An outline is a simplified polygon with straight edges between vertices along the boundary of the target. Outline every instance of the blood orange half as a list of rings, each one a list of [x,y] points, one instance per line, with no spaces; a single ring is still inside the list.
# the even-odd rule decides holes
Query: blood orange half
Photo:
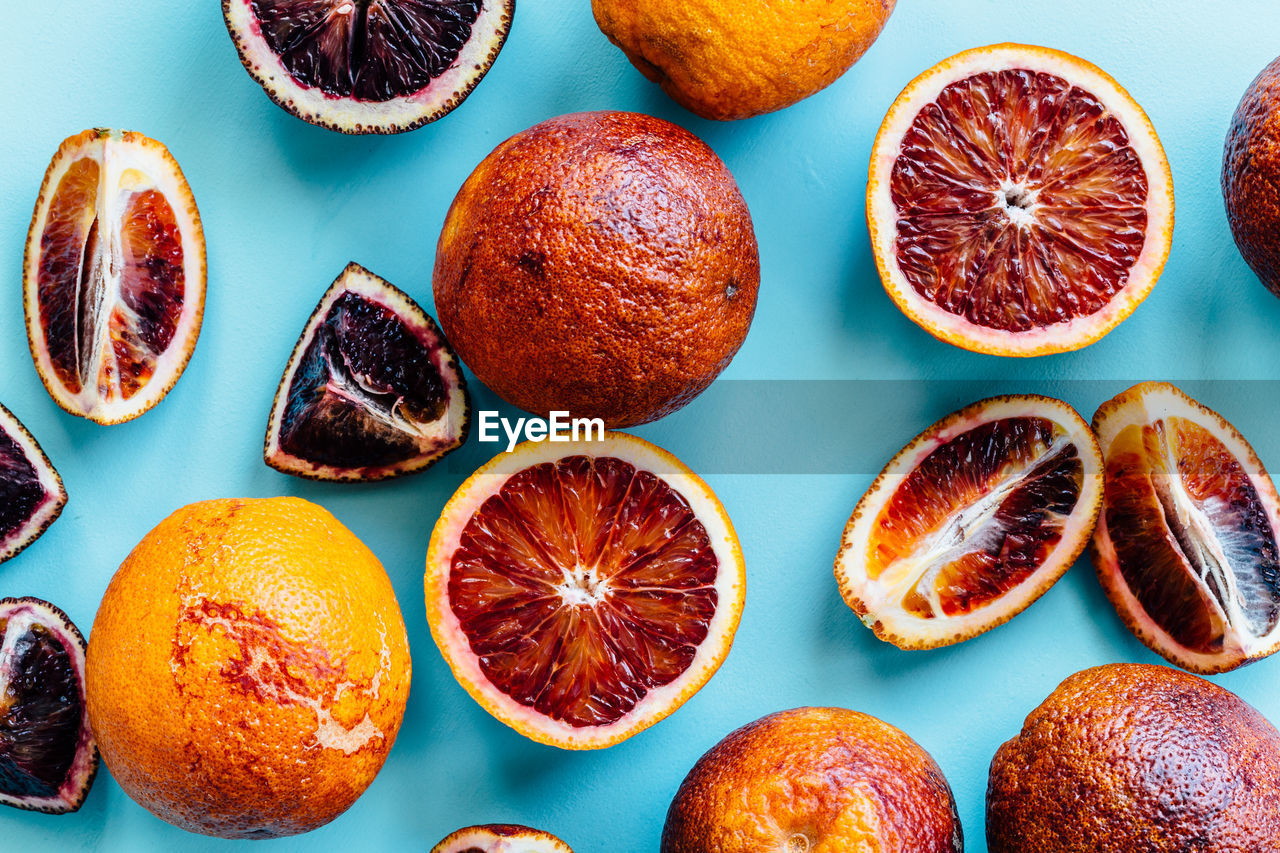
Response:
[[[67,494],[61,478],[35,439],[8,409],[0,404],[0,564],[14,557],[42,535],[60,515],[67,501]]]
[[[432,848],[431,853],[574,853],[566,843],[549,833],[517,825],[484,825],[463,828],[452,833]]]
[[[1133,312],[1157,281],[1170,249],[1174,212],[1173,184],[1166,157],[1149,119],[1129,94],[1104,72],[1084,60],[1049,48],[1004,44],[969,50],[943,61],[913,80],[889,109],[873,148],[867,194],[867,217],[878,270],[887,292],[903,312],[937,338],[976,352],[1020,356],[1075,350],[1099,339]]]
[[[1093,540],[1092,556],[1101,584],[1125,623],[1148,647],[1180,667],[1203,674],[1221,673],[1280,650],[1280,503],[1275,486],[1251,447],[1228,421],[1168,383],[1150,382],[1132,387],[1100,407],[1093,421],[1105,461],[1105,496],[1103,509]]]
[[[106,425],[134,419],[158,403],[175,384],[188,363],[200,331],[206,286],[206,251],[200,217],[192,193],[176,161],[161,143],[134,132],[92,129],[63,141],[47,170],[29,231],[24,262],[24,304],[30,349],[40,377],[57,404],[69,412]]]
[[[668,716],[706,683],[727,656],[742,610],[746,585],[742,552],[729,518],[710,488],[681,462],[659,448],[631,435],[608,432],[602,442],[526,443],[484,465],[464,483],[446,505],[431,537],[425,579],[426,610],[434,639],[461,685],[495,717],[533,740],[569,749],[601,748],[619,742]]]
[[[958,643],[1010,620],[1047,591],[1083,552],[1099,512],[1102,490],[1101,455],[1087,423],[1066,403],[1042,396],[1018,395],[982,400],[941,420],[915,438],[889,463],[860,501],[847,524],[834,571],[844,600],[879,637],[904,649],[927,649]]]

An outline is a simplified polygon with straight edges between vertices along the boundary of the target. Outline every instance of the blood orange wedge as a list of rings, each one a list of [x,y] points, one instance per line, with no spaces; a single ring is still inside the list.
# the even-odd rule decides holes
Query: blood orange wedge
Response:
[[[176,161],[161,143],[134,132],[93,129],[63,141],[45,175],[28,235],[24,267],[24,302],[29,343],[41,379],[57,404],[69,412],[105,425],[131,420],[153,407],[173,387],[188,363],[200,331],[206,286],[206,252],[201,222],[192,193]]]
[[[1084,550],[1098,514],[1102,492],[1101,455],[1087,423],[1066,403],[1037,395],[995,397],[972,404],[929,427],[896,455],[861,499],[845,529],[834,571],[844,600],[880,638],[905,649],[928,649],[961,642],[1010,620],[1047,591]]]
[[[1176,665],[1201,674],[1221,673],[1274,653],[1280,646],[1280,499],[1271,479],[1251,447],[1229,422],[1168,383],[1150,382],[1134,386],[1101,406],[1092,421],[1105,459],[1105,498],[1091,553],[1101,584],[1125,623],[1147,646]]]
[[[67,501],[67,494],[60,477],[34,438],[9,410],[0,405],[0,564],[14,557],[38,538],[60,515]]]
[[[452,833],[432,848],[431,853],[574,853],[567,844],[549,833],[517,825],[485,825],[464,828]]]
[[[350,263],[325,294],[306,325],[287,366],[270,414],[264,453],[266,464],[283,472],[314,479],[344,481],[384,479],[421,471],[466,442],[470,408],[466,387],[454,353],[433,320],[409,296],[357,264]]]
[[[565,748],[586,749],[613,745],[665,718],[699,690],[726,659],[744,603],[745,573],[741,549],[729,518],[709,487],[677,459],[656,446],[624,433],[607,433],[601,441],[525,443],[483,465],[448,501],[431,537],[425,579],[426,610],[434,639],[461,685],[492,715],[533,740]]]
[[[444,116],[462,102],[486,74],[504,44],[514,12],[514,0],[222,0],[224,19],[246,69],[277,104],[305,121],[345,133],[395,133],[410,130]]]
[[[1112,78],[1085,60],[1049,48],[1004,44],[965,51],[940,63],[913,80],[889,109],[873,148],[867,194],[867,217],[879,273],[889,295],[910,318],[939,339],[977,352],[1022,356],[1074,350],[1096,341],[1133,312],[1157,281],[1170,249],[1174,212],[1173,184],[1166,157],[1150,121],[1135,101]]]

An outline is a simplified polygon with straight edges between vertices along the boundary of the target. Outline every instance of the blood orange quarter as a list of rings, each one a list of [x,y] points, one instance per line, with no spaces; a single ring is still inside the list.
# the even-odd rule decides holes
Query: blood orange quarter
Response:
[[[176,383],[192,355],[201,326],[206,286],[206,249],[200,217],[192,193],[176,161],[161,143],[134,132],[92,129],[63,141],[46,173],[29,230],[24,262],[23,296],[29,345],[38,373],[56,403],[69,412],[105,425],[134,419],[158,403]]]
[[[867,192],[867,215],[874,255],[885,290],[906,315],[937,338],[973,351],[1012,356],[1027,356],[1078,349],[1099,339],[1132,313],[1158,280],[1170,248],[1174,217],[1173,184],[1166,157],[1150,120],[1129,94],[1105,72],[1083,59],[1048,48],[1002,43],[966,51],[941,62],[912,81],[891,106],[873,147]]]
[[[603,442],[526,443],[480,467],[448,501],[431,536],[424,582],[427,615],[433,636],[459,683],[492,715],[531,739],[571,750],[610,746],[660,721],[679,707],[708,681],[727,655],[742,612],[746,575],[740,546],[728,515],[710,488],[679,460],[660,448],[625,433],[607,433]]]
[[[1280,650],[1280,498],[1269,475],[1249,444],[1228,421],[1166,382],[1146,382],[1129,389],[1101,406],[1092,421],[1105,459],[1105,501],[1093,541],[1092,558],[1102,586],[1128,628],[1151,649],[1177,665],[1202,674],[1222,673]]]
[[[1098,514],[1102,492],[1101,456],[1089,425],[1066,403],[1042,396],[1022,395],[986,399],[952,414],[916,437],[889,463],[857,505],[845,530],[834,571],[844,600],[880,638],[905,649],[928,649],[961,642],[1010,620],[1047,591],[1084,550]]]

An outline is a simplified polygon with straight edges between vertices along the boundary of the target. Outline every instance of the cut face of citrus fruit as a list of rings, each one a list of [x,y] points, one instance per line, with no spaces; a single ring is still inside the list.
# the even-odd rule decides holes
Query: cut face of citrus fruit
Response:
[[[206,285],[206,252],[200,217],[190,190],[176,161],[162,144],[137,133],[95,129],[64,140],[47,170],[29,231],[24,264],[24,303],[30,348],[41,378],[57,404],[67,411],[102,424],[120,423],[142,415],[166,395],[186,367],[200,332]]]
[[[514,0],[223,0],[224,19],[246,69],[277,104],[305,121],[345,133],[395,133],[410,130],[442,117],[460,104],[486,74],[504,44],[514,12]]]
[[[533,740],[572,749],[599,748],[621,741],[672,713],[706,683],[727,656],[744,605],[745,575],[741,549],[728,516],[710,488],[678,460],[655,446],[627,434],[607,433],[603,442],[525,443],[487,463],[462,485],[445,507],[431,537],[425,580],[426,607],[432,634],[458,680],[478,702],[500,720]]]
[[[431,853],[573,853],[569,846],[558,838],[546,832],[517,825],[484,825],[464,828],[452,833],[432,848]]]
[[[0,598],[0,804],[54,814],[78,811],[97,773],[98,753],[89,724],[85,699],[85,640],[64,612],[44,600],[29,598]]]
[[[1170,249],[1174,211],[1173,184],[1166,157],[1150,121],[1126,91],[1100,69],[1077,57],[1043,47],[1005,44],[966,51],[934,66],[909,84],[887,113],[873,148],[867,195],[867,215],[875,258],[885,289],[901,310],[935,337],[976,352],[1020,356],[1075,350],[1096,341],[1133,312],[1157,281]]]
[[[1274,484],[1249,444],[1226,420],[1168,383],[1150,382],[1134,386],[1101,406],[1092,421],[1105,459],[1105,502],[1093,541],[1092,556],[1101,584],[1127,626],[1151,649],[1177,665],[1202,674],[1225,672],[1280,649],[1280,504]]]
[[[353,262],[327,291],[298,340],[276,395],[265,441],[265,461],[273,468],[299,476],[327,480],[376,480],[421,471],[464,443],[469,425],[469,398],[455,355],[434,322],[408,295]]]
[[[880,638],[906,649],[928,649],[957,643],[1000,625],[1025,609],[1051,587],[1084,550],[1098,514],[1102,491],[1101,456],[1089,426],[1068,404],[1047,397],[1016,395],[982,400],[941,420],[915,438],[889,463],[859,502],[846,528],[834,568],[843,599]]]
[[[0,564],[15,556],[38,538],[60,515],[66,503],[67,496],[62,480],[34,438],[8,409],[0,405]]]

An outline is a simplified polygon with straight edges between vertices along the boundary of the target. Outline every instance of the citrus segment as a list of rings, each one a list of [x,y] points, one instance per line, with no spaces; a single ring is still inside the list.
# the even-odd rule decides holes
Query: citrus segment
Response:
[[[423,470],[464,443],[469,425],[469,397],[455,356],[432,319],[407,294],[355,263],[350,263],[322,298],[303,331],[286,368],[270,415],[264,453],[266,464],[284,472],[308,478],[339,481],[384,479]]]
[[[84,680],[85,640],[64,612],[45,601],[29,598],[0,598],[0,804],[54,814],[78,811],[97,773],[98,755],[86,710]]]
[[[163,145],[138,133],[91,129],[64,142],[50,164],[31,223],[24,267],[24,301],[29,341],[39,374],[56,402],[68,411],[101,423],[118,423],[138,416],[156,404],[178,380],[194,348],[202,318],[206,274],[204,237],[198,212],[180,168]]]
[[[922,433],[892,460],[861,500],[848,524],[836,563],[836,577],[846,601],[880,637],[905,648],[930,648],[962,641],[1012,618],[1049,588],[1083,550],[1097,514],[1101,492],[1101,461],[1088,425],[1066,404],[1044,397],[1018,396],[986,399],[952,415]]]
[[[452,833],[432,848],[431,853],[573,853],[563,841],[547,832],[516,825],[495,825],[465,827]]]
[[[1123,89],[1091,63],[1058,51],[1022,45],[999,45],[965,52],[940,63],[913,81],[894,103],[876,139],[868,188],[868,217],[877,263],[887,291],[905,313],[937,337],[975,351],[1012,355],[1029,355],[1075,349],[1097,340],[1130,313],[1155,284],[1170,247],[1174,196],[1167,161],[1148,119]]]
[[[1106,493],[1102,515],[1094,541],[1094,563],[1104,587],[1128,626],[1154,650],[1184,668],[1206,673],[1226,671],[1280,649],[1280,545],[1276,538],[1279,503],[1273,483],[1247,443],[1223,418],[1166,383],[1143,383],[1101,406],[1094,420],[1105,458]]]
[[[0,405],[0,563],[12,558],[38,538],[60,515],[67,501],[67,495],[61,478],[33,437],[9,410]]]
[[[425,580],[428,614],[434,636],[459,680],[492,714],[532,738],[569,749],[611,745],[665,717],[704,684],[726,655],[741,612],[744,584],[741,552],[729,520],[713,494],[694,474],[663,451],[631,436],[609,432],[603,442],[578,442],[560,446],[528,443],[482,467],[451,499],[433,533]]]

